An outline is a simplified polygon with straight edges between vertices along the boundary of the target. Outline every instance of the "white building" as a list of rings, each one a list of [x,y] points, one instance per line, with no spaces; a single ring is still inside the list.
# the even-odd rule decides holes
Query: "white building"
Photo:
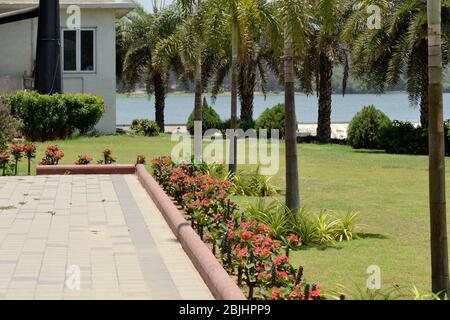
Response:
[[[104,97],[107,111],[97,126],[97,130],[106,133],[114,133],[116,126],[116,68],[115,25],[116,19],[122,17],[136,6],[131,1],[125,0],[60,0],[61,40],[62,47],[61,62],[63,77],[63,88],[64,92],[92,93]],[[37,18],[0,25],[0,93],[10,93],[19,90],[32,88],[36,52]],[[0,13],[34,6],[40,1],[36,0],[0,0]],[[71,5],[77,5],[80,9],[80,27],[75,29],[71,28],[75,11]]]

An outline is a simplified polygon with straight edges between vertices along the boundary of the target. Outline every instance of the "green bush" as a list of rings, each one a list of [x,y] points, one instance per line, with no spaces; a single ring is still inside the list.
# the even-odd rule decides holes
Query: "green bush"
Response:
[[[216,129],[220,130],[222,127],[222,122],[220,116],[211,106],[210,107],[205,97],[203,101],[202,112],[202,133],[204,133],[210,129]],[[192,136],[194,133],[194,125],[195,109],[189,117],[187,123],[187,129]]]
[[[19,135],[20,121],[13,117],[8,107],[6,107],[0,100],[0,150],[8,143],[14,138]]]
[[[146,119],[136,119],[132,121],[131,129],[135,134],[147,136],[151,137],[158,136],[160,133],[160,129],[158,125],[155,121]]]
[[[256,130],[264,129],[268,129],[268,136],[270,136],[270,130],[275,129],[280,130],[280,136],[284,138],[285,130],[285,108],[284,104],[278,104],[270,109],[266,109],[260,116],[256,121],[255,126]]]
[[[20,91],[13,95],[9,96],[3,98],[4,103],[11,108],[11,113],[22,121],[22,131],[27,138],[34,141],[38,140],[42,141],[68,137],[77,129],[83,134],[91,130],[100,119],[105,110],[103,98],[89,94],[66,94],[42,95],[36,92],[28,92]]]
[[[255,122],[253,121],[249,121],[238,119],[237,122],[237,128],[246,131],[250,129],[255,129]],[[223,121],[222,126],[222,131],[225,135],[227,129],[230,129],[231,127],[231,119],[226,119],[228,120]]]
[[[347,131],[348,138],[348,142],[354,149],[380,149],[380,135],[383,130],[391,124],[390,119],[382,112],[376,109],[373,105],[365,107],[355,115],[350,124]]]
[[[388,153],[397,154],[403,154],[424,155],[428,154],[428,135],[427,130],[421,127],[415,127],[412,123],[406,122],[395,121],[383,129],[380,136],[380,147]]]
[[[67,108],[69,115],[69,123],[71,131],[76,129],[80,131],[81,134],[86,134],[93,129],[105,112],[105,104],[102,97],[90,94],[62,94],[60,96]]]

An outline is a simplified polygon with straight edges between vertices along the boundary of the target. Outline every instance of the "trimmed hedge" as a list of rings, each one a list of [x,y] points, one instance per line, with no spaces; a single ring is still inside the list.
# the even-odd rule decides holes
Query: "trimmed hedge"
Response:
[[[381,132],[391,124],[391,121],[384,113],[377,109],[372,105],[364,107],[360,112],[358,112],[350,123],[347,132],[348,142],[354,149],[378,149],[381,147],[380,142],[380,138]]]
[[[22,121],[22,126],[21,130],[26,137],[33,141],[39,141],[54,140],[60,138],[66,138],[77,130],[82,134],[89,132],[98,122],[105,111],[105,104],[103,98],[90,94],[65,94],[43,95],[36,92],[30,92],[20,91],[13,95],[1,98],[5,104],[10,107],[11,113]]]

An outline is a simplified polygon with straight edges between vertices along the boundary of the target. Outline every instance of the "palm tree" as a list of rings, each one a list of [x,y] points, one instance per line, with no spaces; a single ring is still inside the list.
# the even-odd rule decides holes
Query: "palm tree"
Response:
[[[427,2],[420,0],[407,0],[381,1],[374,3],[380,6],[382,14],[381,29],[368,29],[366,22],[369,14],[366,9],[368,5],[374,4],[372,0],[355,0],[355,7],[359,8],[348,21],[343,32],[344,37],[352,52],[352,67],[355,74],[365,80],[367,86],[374,88],[381,92],[388,86],[393,88],[404,75],[407,82],[407,90],[411,103],[415,104],[420,103],[421,117],[421,123],[423,127],[428,127],[428,58],[427,31]],[[450,10],[449,1],[445,0],[442,10],[443,35],[442,39],[443,61],[444,65],[448,65],[448,49],[450,42]]]
[[[447,232],[446,205],[445,174],[445,152],[443,116],[443,93],[442,80],[443,76],[441,39],[441,0],[428,0],[427,6],[428,16],[428,65],[429,75],[428,79],[429,99],[429,183],[430,205],[431,227],[431,247],[432,269],[432,288],[433,292],[445,296],[450,294],[449,285],[448,249]]]
[[[315,78],[318,98],[318,124],[317,137],[320,142],[328,142],[331,138],[332,87],[333,66],[337,64],[342,64],[344,73],[342,85],[343,89],[343,94],[345,94],[349,70],[349,60],[347,51],[340,37],[341,31],[345,21],[351,11],[348,0],[313,0],[313,30],[305,56],[299,67],[300,79],[303,87],[309,95],[313,90],[312,82]]]
[[[166,91],[166,85],[168,69],[164,70],[154,68],[153,61],[154,52],[156,45],[160,40],[168,37],[176,31],[177,24],[181,22],[183,16],[175,6],[170,6],[162,10],[157,9],[151,14],[146,12],[143,8],[138,6],[132,13],[125,17],[121,30],[124,45],[128,48],[124,60],[123,74],[124,80],[131,88],[142,80],[144,75],[147,82],[146,88],[148,93],[154,93],[155,97],[155,118],[161,131],[164,132],[164,115]],[[174,67],[178,69],[180,65],[176,61],[172,61]]]
[[[280,25],[279,35],[274,37],[273,45],[275,49],[275,54],[280,54],[280,47],[282,45],[284,66],[284,70],[283,74],[285,95],[285,131],[286,175],[286,206],[293,211],[297,211],[300,207],[300,192],[298,166],[297,139],[297,125],[295,109],[295,92],[294,81],[295,77],[294,66],[296,60],[305,54],[304,49],[307,45],[307,40],[310,34],[311,20],[311,8],[308,0],[277,0],[275,4]],[[279,42],[280,38],[285,41]]]

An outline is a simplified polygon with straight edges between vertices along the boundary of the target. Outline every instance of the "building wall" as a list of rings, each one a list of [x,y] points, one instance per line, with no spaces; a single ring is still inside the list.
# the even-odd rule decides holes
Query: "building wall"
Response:
[[[65,92],[74,92],[91,93],[105,97],[106,113],[95,128],[99,131],[105,133],[114,133],[116,125],[116,101],[115,97],[116,91],[115,48],[115,11],[111,9],[81,9],[81,27],[96,28],[96,72],[92,74],[74,73],[63,73],[63,88]],[[35,59],[37,26],[37,19],[33,19],[0,26],[0,93],[9,93],[23,89],[23,77],[24,73],[31,75]],[[67,16],[66,11],[61,9],[61,28],[66,27]]]

